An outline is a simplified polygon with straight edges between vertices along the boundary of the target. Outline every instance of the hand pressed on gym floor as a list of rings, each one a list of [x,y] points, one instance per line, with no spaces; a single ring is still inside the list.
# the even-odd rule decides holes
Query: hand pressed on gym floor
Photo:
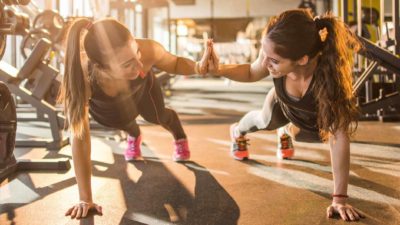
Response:
[[[332,203],[327,209],[327,217],[330,218],[331,218],[336,214],[340,215],[341,218],[346,221],[357,221],[361,218],[365,218],[364,214],[362,213],[357,209],[348,204],[344,203],[340,203],[332,202]]]
[[[95,214],[103,215],[101,206],[94,203],[82,202],[81,202],[68,209],[67,212],[66,211],[65,216],[71,216],[71,219],[75,219],[74,218],[78,219],[83,218],[87,216],[89,211],[91,210],[95,211]]]

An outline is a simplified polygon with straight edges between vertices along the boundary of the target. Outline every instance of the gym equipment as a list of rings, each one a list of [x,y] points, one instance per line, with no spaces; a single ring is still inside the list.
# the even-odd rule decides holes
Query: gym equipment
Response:
[[[375,5],[374,8],[362,6],[359,1],[342,0],[341,4],[343,8],[342,13],[343,20],[348,22],[348,18],[351,14],[348,8],[348,3],[353,2],[353,16],[357,24],[359,38],[363,45],[364,49],[357,58],[358,64],[358,68],[354,71],[356,75],[355,83],[353,85],[354,91],[352,92],[356,95],[358,104],[362,113],[360,120],[400,121],[400,59],[398,55],[400,47],[399,10],[399,0],[392,0],[393,13],[392,16],[392,21],[394,25],[395,41],[388,37],[385,45],[388,46],[394,45],[394,51],[391,52],[379,46],[380,42],[376,44],[372,42],[374,38],[363,33],[361,29],[363,25],[370,25],[374,26],[381,25],[381,31],[385,23],[384,18],[379,11],[384,12],[382,1],[380,7]],[[378,35],[374,35],[379,39]]]
[[[7,166],[16,164],[16,160],[13,156],[13,152],[15,144],[16,132],[17,125],[16,112],[15,105],[12,97],[6,85],[2,82],[0,82],[0,109],[2,113],[0,115],[0,171],[6,169]]]
[[[368,40],[362,37],[359,37],[366,50],[360,53],[371,61],[369,65],[357,80],[353,86],[354,88],[354,94],[358,94],[364,88],[365,96],[358,95],[358,103],[364,115],[364,119],[378,119],[381,121],[391,121],[400,119],[400,58],[385,50],[377,46]],[[386,82],[374,83],[371,81],[371,77],[376,74],[379,66],[385,68],[386,70],[383,76],[387,76],[392,75],[392,79],[391,82]],[[382,74],[379,74],[381,78],[382,79]],[[375,84],[381,84],[380,86]]]
[[[7,0],[9,1],[0,0],[0,57],[1,59],[4,54],[6,45],[6,39],[5,35],[9,34],[20,35],[27,33],[27,29],[29,29],[29,19],[27,15],[25,14],[16,12],[11,9],[4,9],[5,5],[11,5],[11,3],[17,2],[15,3],[16,5],[19,1],[13,1]],[[25,1],[20,1],[24,4],[27,2]]]
[[[38,113],[43,120],[49,122],[53,140],[49,142],[47,141],[17,141],[17,146],[21,147],[26,146],[46,147],[49,149],[59,149],[70,142],[68,138],[64,139],[62,133],[65,119],[55,107],[46,101],[44,99],[54,83],[59,71],[54,68],[47,63],[44,58],[49,50],[51,45],[50,41],[45,39],[41,39],[36,46],[22,67],[19,71],[12,66],[4,62],[0,62],[0,80],[6,83],[11,91],[13,93],[19,97],[24,101],[35,107]],[[33,79],[35,82],[31,90],[27,90],[26,88],[20,86],[21,82],[28,79]]]
[[[33,29],[44,29],[48,31],[52,36],[50,40],[53,42],[59,42],[62,37],[64,33],[64,29],[65,23],[63,17],[57,12],[53,10],[44,10],[44,11],[38,14],[35,18],[33,22]]]
[[[34,19],[33,23],[32,28],[27,35],[25,35],[21,43],[20,49],[22,56],[26,59],[29,54],[27,50],[31,51],[36,44],[40,39],[45,38],[51,41],[52,45],[52,50],[59,52],[57,45],[63,37],[65,32],[65,22],[63,18],[56,11],[50,10],[46,10],[39,13]]]
[[[18,84],[24,77],[29,77],[33,70],[32,66],[37,66],[42,59],[33,55],[18,73],[14,73],[18,70],[9,65],[0,61],[0,79],[7,83],[0,82],[0,165],[0,183],[5,179],[18,170],[67,170],[71,167],[68,159],[54,160],[55,159],[37,160],[22,160],[17,161],[13,153],[16,141],[16,137],[17,121],[15,104],[11,95],[10,89],[14,90],[16,95],[27,100],[34,106],[42,106],[38,108],[48,115],[49,120],[54,119],[54,109],[53,111],[38,99],[34,98],[42,95],[43,91],[40,89],[40,85],[36,86],[34,94],[24,89],[19,87]],[[0,0],[0,60],[1,60],[4,50],[6,44],[5,39],[5,34],[16,34],[23,30],[15,29],[15,24],[24,24],[15,20],[8,25],[4,16],[4,4],[28,4],[30,0]],[[37,51],[40,57],[48,49],[48,45],[39,43],[37,47]],[[40,74],[39,80],[46,83],[46,75]],[[46,70],[45,65],[39,65],[44,70]],[[11,72],[8,75],[5,71]]]
[[[0,33],[0,58],[2,58],[4,54],[6,46],[6,37],[5,35],[1,35]],[[1,21],[1,17],[0,19]]]
[[[6,85],[2,82],[0,82],[0,109],[2,113],[0,115],[0,183],[6,178],[12,174],[19,170],[67,170],[71,168],[70,163],[68,159],[54,160],[55,159],[37,160],[16,160],[13,152],[15,144],[16,132],[17,125],[16,110],[14,102],[10,92]]]
[[[28,34],[24,35],[20,45],[20,52],[24,59],[27,59],[29,55],[30,54],[31,54],[33,48],[34,48],[38,41],[44,38],[44,39],[51,40],[51,35],[47,30],[43,29],[32,29],[34,30],[30,30]]]
[[[60,87],[56,78],[59,73],[59,71],[52,67],[45,59],[52,43],[46,39],[40,39],[27,59],[22,67],[19,71],[14,67],[0,60],[0,80],[6,83],[11,92],[17,96],[23,101],[27,102],[36,109],[38,118],[37,119],[49,122],[52,136],[52,141],[17,140],[16,145],[20,147],[30,147],[34,146],[57,150],[69,143],[68,138],[63,138],[62,132],[65,118],[57,110],[52,104],[45,100],[55,91],[52,89]],[[4,16],[2,16],[0,25],[6,29],[0,29],[0,35],[3,36],[9,34],[15,35],[16,27],[18,25],[17,20],[9,20],[8,24]],[[23,81],[31,81],[31,86],[29,90],[22,86]],[[3,15],[4,8],[4,0],[0,0],[0,15]],[[51,96],[54,102],[55,97]],[[15,0],[11,2],[20,2]],[[10,4],[8,0],[6,4]]]

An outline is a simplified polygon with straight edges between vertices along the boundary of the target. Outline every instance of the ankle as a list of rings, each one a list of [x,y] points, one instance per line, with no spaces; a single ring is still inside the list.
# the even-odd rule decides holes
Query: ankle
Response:
[[[186,138],[182,138],[182,139],[175,140],[174,143],[175,149],[173,155],[173,160],[176,161],[185,161],[189,159],[190,157],[190,152],[189,148],[188,141]]]
[[[141,135],[137,136],[137,137],[129,135],[127,135],[127,141],[134,142],[141,141],[142,138]]]
[[[188,142],[187,138],[180,138],[182,139],[178,139],[174,140],[174,143],[179,143]]]

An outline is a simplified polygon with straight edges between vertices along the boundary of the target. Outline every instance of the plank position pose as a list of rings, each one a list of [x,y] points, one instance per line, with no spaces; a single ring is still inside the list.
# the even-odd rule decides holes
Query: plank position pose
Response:
[[[98,122],[106,126],[122,130],[128,132],[128,144],[124,154],[126,161],[138,159],[141,155],[141,134],[135,119],[139,114],[147,121],[161,125],[174,136],[174,147],[173,160],[178,161],[189,160],[190,154],[187,138],[176,112],[165,107],[161,88],[150,68],[154,67],[169,73],[182,75],[203,74],[207,72],[207,61],[210,57],[209,47],[205,52],[202,59],[198,62],[170,54],[158,43],[152,40],[144,39],[135,39],[124,25],[113,19],[107,19],[99,20],[93,23],[86,19],[76,19],[69,29],[67,40],[65,68],[60,97],[72,135],[72,153],[77,182],[79,190],[80,203],[73,206],[65,213],[73,218],[85,217],[91,208],[102,214],[102,208],[93,202],[91,190],[91,165],[90,161],[91,147],[89,123],[89,113]]]
[[[251,64],[219,65],[216,53],[212,50],[212,59],[208,69],[213,75],[226,77],[239,82],[254,82],[271,75],[273,79],[274,87],[268,92],[261,110],[248,112],[239,122],[232,125],[230,129],[231,144],[231,155],[238,160],[249,158],[247,133],[262,130],[273,130],[278,129],[278,144],[277,157],[282,158],[291,158],[294,154],[292,138],[297,141],[310,142],[328,141],[330,145],[331,159],[333,171],[334,187],[332,204],[326,210],[329,217],[338,212],[343,220],[357,220],[363,216],[358,210],[347,204],[347,190],[349,177],[350,151],[350,144],[349,137],[355,130],[358,113],[352,92],[352,76],[353,54],[361,48],[357,39],[342,21],[335,18],[330,14],[313,18],[309,11],[299,9],[286,11],[275,17],[266,26],[265,33],[262,39],[262,48],[256,61]]]

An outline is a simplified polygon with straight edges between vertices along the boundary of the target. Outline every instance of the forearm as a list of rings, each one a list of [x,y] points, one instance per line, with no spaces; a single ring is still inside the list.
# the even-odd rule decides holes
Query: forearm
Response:
[[[73,138],[72,147],[72,154],[75,173],[76,179],[78,185],[79,193],[79,197],[81,201],[92,202],[91,182],[91,178],[92,170],[90,153],[91,155],[90,133],[85,131],[84,137],[80,139],[76,137]]]
[[[176,62],[174,74],[185,75],[191,75],[196,74],[195,65],[196,67],[196,62],[193,61],[187,58],[179,57],[177,57]]]
[[[217,73],[213,74],[213,75],[226,77],[227,78],[231,80],[242,82],[251,82],[255,81],[251,75],[251,65],[249,64],[220,64],[218,68],[218,69]]]
[[[349,178],[350,162],[350,144],[349,137],[343,132],[338,131],[334,136],[332,135],[329,140],[331,152],[331,159],[333,176],[334,184],[334,194],[338,194],[347,195],[347,191]]]

